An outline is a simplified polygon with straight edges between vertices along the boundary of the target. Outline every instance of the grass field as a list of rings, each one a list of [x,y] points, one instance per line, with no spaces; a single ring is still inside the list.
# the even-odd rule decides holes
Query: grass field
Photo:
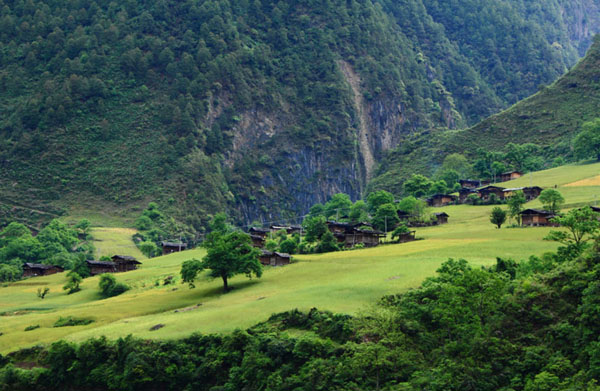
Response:
[[[193,290],[180,283],[179,270],[183,260],[203,257],[203,250],[193,250],[145,260],[130,241],[132,230],[115,228],[95,228],[93,232],[101,254],[122,253],[138,257],[144,263],[139,270],[117,275],[117,279],[131,286],[131,290],[115,298],[101,299],[98,294],[98,277],[86,279],[82,285],[82,291],[68,296],[61,288],[65,281],[64,274],[29,279],[0,288],[0,352],[4,353],[35,344],[46,344],[61,338],[78,341],[94,336],[105,335],[111,338],[132,334],[139,337],[167,339],[186,336],[193,332],[228,332],[236,328],[244,328],[266,319],[270,314],[296,308],[305,310],[315,307],[325,310],[354,314],[369,306],[383,295],[400,292],[419,285],[425,277],[433,275],[440,264],[449,258],[463,258],[475,265],[490,265],[498,257],[510,257],[519,260],[556,249],[556,244],[542,240],[549,228],[494,228],[488,217],[493,206],[475,206],[459,205],[436,209],[446,211],[450,216],[450,224],[417,230],[417,237],[424,240],[403,244],[383,245],[376,248],[317,255],[295,256],[295,264],[279,268],[266,268],[263,278],[250,280],[240,275],[232,279],[233,292],[222,294],[221,280],[210,280],[203,275]],[[569,204],[591,203],[600,186],[563,186],[570,183],[599,175],[600,163],[578,166],[567,166],[533,174],[537,184],[547,187],[557,185]],[[96,321],[90,325],[55,328],[51,326],[61,316],[90,317]],[[37,287],[50,287],[50,294],[43,300],[36,297]],[[529,185],[526,176],[502,185],[510,186]],[[162,285],[165,277],[175,276],[175,285]],[[149,329],[159,323],[165,326],[153,332]],[[38,329],[26,332],[24,328],[39,324]],[[538,206],[536,200],[526,206]]]

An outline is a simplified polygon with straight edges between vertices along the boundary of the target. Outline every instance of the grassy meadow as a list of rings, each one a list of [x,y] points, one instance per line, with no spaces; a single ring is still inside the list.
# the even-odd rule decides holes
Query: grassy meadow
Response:
[[[354,314],[366,308],[385,294],[401,292],[419,285],[423,279],[434,274],[439,265],[449,258],[463,258],[475,265],[491,265],[497,257],[509,257],[518,260],[556,249],[556,244],[542,240],[550,228],[495,228],[489,221],[490,206],[458,205],[435,209],[450,214],[449,225],[417,229],[418,241],[402,244],[387,244],[375,248],[316,255],[296,255],[292,265],[276,268],[266,267],[262,278],[249,280],[240,275],[232,279],[233,292],[222,294],[221,280],[211,280],[202,275],[193,290],[182,284],[179,274],[181,262],[191,258],[202,258],[204,250],[192,250],[146,260],[130,241],[133,229],[96,227],[93,231],[99,255],[118,253],[137,256],[143,263],[138,270],[115,275],[118,280],[131,286],[131,290],[120,296],[102,300],[98,293],[98,277],[88,278],[82,283],[82,291],[68,296],[62,289],[66,279],[64,274],[34,278],[0,287],[0,354],[40,343],[45,344],[63,338],[76,341],[102,335],[113,338],[132,334],[139,337],[165,339],[183,337],[193,332],[216,333],[247,327],[264,320],[273,313],[297,308],[305,310],[315,307],[325,310]],[[547,187],[557,186],[570,205],[593,202],[600,186],[564,186],[599,175],[600,163],[578,166],[566,166],[533,174],[532,184]],[[95,319],[90,325],[54,328],[53,324],[61,315]],[[507,186],[529,185],[529,175],[502,185]],[[51,291],[43,301],[36,297],[37,288],[48,286]],[[175,284],[162,285],[167,276],[174,276]],[[24,331],[27,326],[41,326],[32,331]],[[539,201],[532,201],[527,207],[538,207]],[[159,324],[164,326],[155,331],[149,329]]]

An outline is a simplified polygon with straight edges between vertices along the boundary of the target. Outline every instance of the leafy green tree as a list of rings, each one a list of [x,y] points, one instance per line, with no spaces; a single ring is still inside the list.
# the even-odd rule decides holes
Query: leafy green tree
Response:
[[[194,281],[198,272],[205,269],[210,269],[209,276],[213,278],[222,278],[225,293],[229,291],[228,279],[238,274],[245,274],[250,278],[253,273],[256,277],[260,278],[262,274],[262,266],[259,260],[260,251],[252,246],[250,236],[244,233],[235,231],[233,232],[225,233],[218,231],[213,231],[211,240],[204,243],[207,253],[201,262],[195,259],[184,262],[181,269],[182,281],[188,283],[192,289]]]
[[[368,215],[368,208],[366,203],[361,200],[357,200],[353,205],[350,211],[349,218],[350,223],[357,223],[364,222],[368,221],[369,216]]]
[[[203,263],[200,260],[194,259],[183,261],[180,273],[182,277],[182,283],[188,283],[190,288],[191,289],[195,287],[194,282],[196,277],[198,273],[204,269]]]
[[[305,240],[308,242],[315,242],[319,240],[328,230],[325,217],[321,216],[316,216],[314,217],[308,217],[304,219],[303,224],[303,228],[305,232]]]
[[[593,120],[585,123],[581,127],[581,131],[575,138],[573,144],[573,150],[576,157],[580,159],[594,158],[600,162],[600,117]]]
[[[29,229],[24,225],[20,223],[14,222],[10,222],[0,233],[0,247],[6,246],[9,242],[20,237],[27,236],[31,237],[31,233]]]
[[[413,174],[410,178],[405,181],[403,185],[404,192],[418,198],[430,194],[432,185],[432,181],[428,178],[422,175],[418,174]]]
[[[291,254],[295,254],[297,251],[297,242],[292,239],[287,239],[280,243],[280,250],[285,253]]]
[[[90,220],[83,218],[75,225],[75,229],[77,229],[82,235],[87,236],[90,232],[91,227],[91,223]]]
[[[454,189],[455,185],[457,185],[459,180],[461,179],[459,174],[456,170],[452,169],[444,169],[438,176],[439,179],[444,181],[449,189]]]
[[[502,224],[506,221],[507,213],[502,208],[498,207],[494,207],[492,210],[490,217],[490,222],[497,226],[497,228],[501,228]]]
[[[458,173],[459,176],[463,178],[467,178],[471,175],[472,171],[472,167],[469,162],[467,158],[463,155],[458,153],[453,153],[446,156],[442,164],[442,171],[452,170]]]
[[[426,208],[427,210],[427,205],[425,201],[417,199],[413,196],[409,196],[402,199],[398,204],[397,209],[404,212],[409,213],[412,217],[418,221],[422,220],[425,214]]]
[[[339,193],[332,196],[330,200],[325,204],[325,217],[330,218],[334,217],[338,219],[342,217],[347,217],[350,213],[351,208],[353,204],[348,195],[343,193]]]
[[[539,200],[543,205],[544,209],[550,212],[555,213],[560,212],[561,206],[564,204],[565,200],[561,193],[557,190],[553,189],[545,189],[540,193]]]
[[[71,294],[80,291],[80,283],[82,282],[83,278],[78,274],[74,271],[70,271],[67,275],[67,283],[63,286],[63,290],[67,290],[67,294]]]
[[[86,262],[86,259],[85,254],[78,254],[76,258],[73,262],[72,271],[76,273],[83,278],[86,278],[90,276],[90,271],[88,266]]]
[[[337,240],[331,231],[326,231],[322,236],[315,249],[316,253],[323,253],[337,251],[340,249]]]
[[[20,269],[16,266],[7,264],[0,264],[0,282],[8,282],[15,281],[19,279],[22,273]]]
[[[498,176],[502,174],[502,173],[506,171],[506,167],[504,163],[496,161],[494,161],[491,166],[491,172],[493,179],[494,182],[496,182]]]
[[[278,247],[279,246],[277,241],[272,239],[267,239],[264,246],[266,250],[273,251],[277,251]]]
[[[523,206],[526,202],[526,198],[523,191],[519,190],[507,199],[507,203],[510,217],[515,220],[518,225],[522,224],[521,223],[521,217],[520,213],[523,209]]]
[[[449,190],[447,185],[445,181],[441,180],[438,181],[434,182],[433,181],[430,191],[433,194],[446,194]]]
[[[259,279],[262,275],[262,266],[259,260],[260,251],[252,246],[250,236],[241,232],[233,232],[226,234],[222,234],[210,243],[206,243],[207,254],[203,259],[203,267],[210,270],[209,276],[222,279],[225,293],[229,290],[228,279],[238,274],[245,274],[249,279],[253,274]]]
[[[379,230],[386,232],[394,228],[398,224],[400,220],[398,216],[396,205],[389,203],[380,206],[377,210],[373,219],[373,225]]]
[[[324,216],[325,214],[325,208],[323,204],[317,203],[310,208],[309,212],[309,216],[313,217],[318,216]]]
[[[552,219],[554,222],[558,223],[560,227],[566,228],[566,231],[560,231],[552,230],[544,240],[550,240],[558,242],[567,246],[574,246],[580,249],[582,245],[590,240],[594,234],[596,234],[600,228],[600,221],[598,221],[598,214],[588,206],[582,208],[572,209],[563,216],[558,216]]]
[[[141,252],[149,258],[151,258],[159,254],[160,252],[158,247],[154,242],[146,241],[139,244],[139,248]]]
[[[99,285],[100,293],[102,297],[107,298],[119,295],[129,290],[128,286],[122,283],[117,282],[116,278],[112,274],[107,273],[100,275]]]
[[[374,214],[381,205],[395,202],[394,201],[394,196],[390,193],[384,190],[379,190],[369,194],[367,197],[367,201],[368,209],[371,214]]]
[[[149,230],[152,228],[154,224],[151,218],[147,216],[143,215],[139,217],[138,217],[135,222],[135,226],[138,230],[143,231]]]

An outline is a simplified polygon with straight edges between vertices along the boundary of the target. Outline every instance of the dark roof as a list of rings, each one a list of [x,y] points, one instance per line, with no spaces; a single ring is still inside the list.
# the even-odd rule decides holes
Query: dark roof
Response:
[[[290,226],[276,225],[272,225],[271,224],[270,229],[277,230],[284,230],[291,229],[291,227]]]
[[[428,198],[430,199],[442,197],[448,197],[454,199],[456,198],[456,196],[449,194],[436,194],[432,195]]]
[[[114,267],[117,265],[113,262],[103,261],[99,261],[87,260],[86,263],[90,266],[101,266],[110,267]]]
[[[41,264],[29,263],[25,263],[23,266],[27,268],[34,269],[42,269],[47,270],[53,268],[63,269],[64,270],[61,266],[51,265]]]
[[[258,235],[250,235],[251,237],[251,239],[258,240],[265,240],[262,236]]]
[[[478,184],[482,182],[479,180],[464,179],[460,179],[459,182],[469,183]]]
[[[121,255],[115,255],[110,258],[113,259],[113,261],[117,260],[132,261],[137,261],[137,259],[131,256]]]
[[[354,231],[355,232],[363,234],[371,234],[375,236],[378,236],[385,235],[385,233],[381,231],[373,230],[366,230],[355,228]]]
[[[290,254],[278,252],[274,252],[267,250],[262,250],[262,252],[261,256],[271,256],[275,255],[279,257],[286,258],[291,258]]]
[[[180,247],[185,248],[187,247],[187,243],[179,242],[175,242],[161,241],[160,244],[163,247]]]
[[[266,228],[252,227],[249,230],[249,232],[268,233],[270,233],[270,229]]]
[[[591,211],[598,212],[600,213],[600,207],[592,206],[589,207],[593,210]]]
[[[536,214],[548,216],[555,216],[555,214],[551,212],[545,210],[539,209],[527,209],[522,211],[518,214]]]
[[[488,185],[484,187],[478,189],[478,191],[481,191],[495,189],[502,191],[506,190],[504,188],[492,185]]]
[[[443,216],[448,217],[450,216],[446,213],[444,212],[440,212],[438,213],[434,213],[435,216]]]
[[[513,173],[517,173],[522,175],[523,173],[521,171],[517,170],[512,170],[514,171],[510,171],[502,173],[501,175],[508,175]]]

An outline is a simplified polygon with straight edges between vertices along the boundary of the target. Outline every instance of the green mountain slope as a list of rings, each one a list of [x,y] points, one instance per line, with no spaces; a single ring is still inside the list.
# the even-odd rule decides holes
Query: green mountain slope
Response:
[[[593,32],[598,13],[594,2],[571,4],[557,0],[546,0],[537,8],[516,0],[499,5],[490,0],[479,6],[465,2],[444,6],[432,0],[327,2],[215,1],[128,1],[123,3],[83,0],[73,2],[0,0],[0,203],[0,219],[39,220],[81,201],[105,209],[135,207],[155,198],[186,222],[199,228],[215,210],[229,209],[240,221],[284,219],[341,190],[356,198],[362,195],[385,151],[401,145],[408,136],[432,128],[456,128],[471,124],[534,92],[538,85],[549,83],[576,61],[578,51]],[[462,19],[470,29],[449,28]],[[586,19],[577,18],[576,7],[586,11]]]
[[[457,152],[473,158],[476,149],[481,147],[493,151],[502,151],[508,143],[536,143],[542,147],[542,153],[548,161],[557,156],[570,158],[572,154],[571,147],[572,139],[580,130],[582,123],[597,118],[600,110],[600,39],[596,38],[594,43],[584,58],[570,71],[551,85],[499,114],[489,117],[475,126],[465,130],[432,132],[415,137],[400,148],[393,151],[384,159],[377,176],[371,183],[372,188],[386,188],[401,192],[402,179],[414,172],[432,174],[440,165],[446,154]],[[430,160],[424,161],[421,156],[432,156]]]

